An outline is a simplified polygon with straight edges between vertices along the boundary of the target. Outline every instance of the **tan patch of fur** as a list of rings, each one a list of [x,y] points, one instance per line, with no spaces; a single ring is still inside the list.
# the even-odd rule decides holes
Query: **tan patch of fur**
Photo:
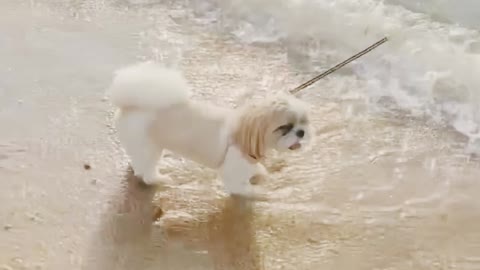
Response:
[[[233,137],[235,145],[238,145],[241,150],[245,155],[258,161],[265,156],[266,148],[266,140],[265,136],[272,118],[272,113],[267,110],[263,107],[258,106],[256,107],[252,106],[245,109],[239,120],[238,125]]]

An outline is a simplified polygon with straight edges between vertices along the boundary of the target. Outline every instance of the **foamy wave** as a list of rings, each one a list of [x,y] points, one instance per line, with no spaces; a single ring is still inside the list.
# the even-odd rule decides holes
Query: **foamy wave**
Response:
[[[375,51],[375,56],[368,56],[350,65],[356,74],[369,85],[368,98],[374,101],[386,97],[393,99],[400,108],[429,115],[435,120],[446,122],[463,134],[474,140],[480,137],[480,66],[480,36],[477,31],[450,24],[435,21],[427,14],[416,13],[403,7],[372,0],[240,0],[218,1],[213,0],[203,5],[203,15],[207,9],[209,17],[217,17],[213,21],[222,24],[222,28],[235,35],[239,41],[250,43],[255,42],[286,42],[301,49],[312,62],[328,52],[330,57],[341,60],[362,49],[384,36],[389,36],[390,41]],[[308,41],[308,50],[299,45]]]

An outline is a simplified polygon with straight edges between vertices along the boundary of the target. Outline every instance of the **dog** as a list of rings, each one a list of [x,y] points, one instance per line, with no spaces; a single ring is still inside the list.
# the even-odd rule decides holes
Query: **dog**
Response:
[[[171,182],[170,177],[159,172],[158,164],[165,149],[203,165],[217,170],[228,193],[247,196],[251,194],[250,180],[255,176],[266,176],[267,172],[261,163],[268,151],[274,149],[281,151],[300,149],[308,141],[310,132],[307,104],[285,92],[257,101],[246,102],[237,108],[227,108],[192,99],[189,85],[181,72],[154,62],[141,62],[120,69],[115,72],[113,80],[106,94],[117,109],[115,124],[120,142],[129,157],[135,175],[142,178],[147,185],[165,184]]]

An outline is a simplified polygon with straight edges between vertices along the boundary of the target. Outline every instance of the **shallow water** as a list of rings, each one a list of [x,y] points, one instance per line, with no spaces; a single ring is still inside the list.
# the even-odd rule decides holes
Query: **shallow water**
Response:
[[[0,125],[0,196],[0,269],[220,269],[480,269],[480,203],[476,198],[479,188],[480,163],[475,154],[475,139],[478,133],[478,79],[474,74],[478,67],[478,34],[467,25],[456,26],[427,15],[418,14],[398,5],[381,5],[375,1],[297,1],[293,7],[286,1],[191,1],[164,3],[157,1],[0,1]],[[260,185],[269,191],[269,200],[255,203],[225,197],[213,171],[172,155],[166,157],[162,170],[171,174],[179,185],[156,191],[139,185],[127,171],[127,159],[118,144],[111,123],[111,108],[103,96],[114,69],[141,59],[154,59],[182,68],[195,89],[195,98],[208,100],[223,105],[232,105],[245,90],[258,89],[258,96],[281,89],[289,89],[365,47],[385,34],[391,37],[389,43],[302,92],[301,98],[311,103],[316,139],[311,149],[269,157],[266,165],[272,176]],[[152,215],[159,206],[165,215],[152,225]],[[439,72],[448,72],[443,81],[436,77]]]

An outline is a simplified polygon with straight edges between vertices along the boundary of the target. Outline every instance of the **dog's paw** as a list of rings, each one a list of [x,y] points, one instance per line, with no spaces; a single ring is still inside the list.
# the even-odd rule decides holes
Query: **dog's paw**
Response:
[[[248,183],[236,183],[235,185],[229,184],[225,185],[225,187],[224,187],[227,194],[232,195],[245,197],[249,197],[253,195],[254,193],[253,186]]]
[[[254,197],[255,195],[256,194],[252,191],[246,191],[238,192],[240,191],[236,191],[232,192],[228,192],[228,195],[232,197],[238,197],[246,199],[250,199]]]
[[[150,185],[169,185],[172,181],[172,179],[170,177],[170,176],[158,173],[152,173],[143,177],[143,180],[145,184]]]
[[[239,198],[247,200],[256,201],[267,201],[269,200],[266,192],[262,189],[255,188],[255,191],[243,192],[241,192],[229,193],[230,196],[234,198]]]

